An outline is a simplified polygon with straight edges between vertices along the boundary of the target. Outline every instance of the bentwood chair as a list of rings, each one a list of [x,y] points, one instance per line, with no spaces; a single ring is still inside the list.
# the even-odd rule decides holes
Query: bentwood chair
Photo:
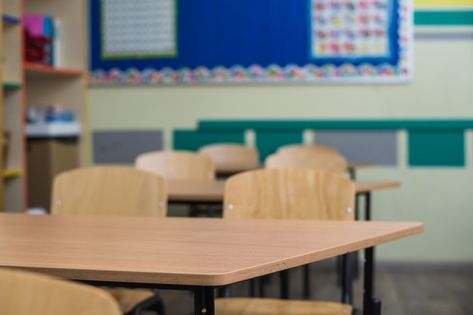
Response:
[[[277,153],[278,154],[291,154],[320,153],[338,153],[338,152],[335,148],[327,146],[315,144],[288,144],[290,145],[285,145],[278,148]]]
[[[266,170],[250,171],[236,175],[228,179],[225,185],[224,214],[224,219],[288,219],[311,220],[354,220],[355,187],[353,183],[342,175],[307,169],[264,169]],[[351,305],[339,303],[311,301],[291,301],[262,298],[230,298],[217,300],[217,311],[219,315],[293,315],[346,315],[351,314],[352,309]]]
[[[217,174],[222,177],[227,177],[236,173],[256,169],[259,167],[259,156],[258,151],[254,148],[239,144],[228,144],[222,143],[220,144],[210,144],[200,148],[199,153],[211,158],[215,165]]]
[[[59,174],[54,180],[51,213],[57,215],[79,216],[84,215],[107,216],[142,216],[165,217],[167,210],[167,198],[164,180],[159,176],[130,167],[114,166],[100,166],[77,169]],[[152,309],[161,315],[164,313],[164,306],[159,296],[150,290],[137,290],[116,288],[108,290],[117,300],[123,313],[130,314],[141,314],[142,310]]]
[[[268,156],[265,162],[265,168],[303,168],[327,171],[341,174],[346,172],[347,166],[347,162],[344,157],[337,153],[327,153],[311,151],[301,153],[279,153]]]
[[[213,162],[209,157],[196,153],[184,151],[156,151],[139,155],[135,161],[135,166],[139,169],[160,175],[167,180],[213,180],[215,177],[215,167]]]
[[[120,308],[112,296],[105,291],[101,289],[85,285],[62,280],[39,274],[22,271],[6,269],[0,269],[0,314],[5,315],[28,315],[32,314],[45,315],[117,315],[121,314]]]
[[[279,168],[301,168],[319,170],[342,174],[346,173],[347,167],[347,162],[345,158],[333,149],[329,147],[313,146],[294,146],[268,157],[265,162],[265,167],[270,169]],[[310,269],[309,265],[303,267],[304,277],[304,294],[307,299],[310,295],[310,286],[305,282],[309,280]],[[339,265],[341,261],[337,260],[337,265]]]

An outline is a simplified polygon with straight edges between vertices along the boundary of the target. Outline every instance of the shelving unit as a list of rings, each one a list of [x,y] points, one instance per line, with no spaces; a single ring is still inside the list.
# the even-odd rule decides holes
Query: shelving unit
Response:
[[[1,39],[4,44],[2,48],[2,85],[0,101],[0,110],[4,110],[1,129],[8,131],[9,139],[8,152],[5,163],[1,164],[2,183],[3,187],[0,192],[4,194],[4,201],[0,199],[5,211],[12,212],[24,211],[28,207],[38,207],[49,208],[50,188],[53,176],[65,168],[76,167],[85,161],[79,156],[83,154],[84,138],[81,133],[74,139],[77,150],[67,151],[77,156],[70,155],[71,163],[53,165],[49,155],[37,154],[39,141],[48,143],[47,148],[57,150],[57,142],[65,141],[63,137],[47,136],[40,138],[29,138],[26,132],[25,114],[30,106],[41,107],[59,105],[75,113],[79,122],[84,124],[85,92],[86,28],[85,23],[87,0],[58,1],[54,0],[0,0],[3,7],[1,12],[2,34]],[[57,47],[59,54],[54,66],[50,66],[22,61],[24,54],[22,16],[31,14],[50,15],[58,22]],[[81,130],[85,129],[82,125]]]
[[[3,171],[3,179],[7,180],[8,179],[13,179],[22,176],[22,170],[20,169],[6,169],[4,170]]]
[[[25,0],[25,14],[45,14],[53,17],[59,23],[59,45],[54,48],[60,50],[54,67],[28,63],[24,63],[25,75],[26,105],[31,106],[47,106],[59,104],[65,108],[74,112],[81,123],[85,121],[84,111],[85,105],[85,51],[86,27],[85,23],[87,0],[60,1],[54,0]],[[56,174],[70,168],[77,167],[82,163],[80,156],[84,143],[82,135],[78,137],[71,137],[51,136],[47,138],[29,138],[28,145],[29,205],[34,208],[41,207],[49,209],[52,181]],[[61,159],[57,159],[58,151],[61,151]]]
[[[6,24],[18,24],[20,23],[20,19],[17,17],[6,14],[2,14],[2,19],[5,25]]]
[[[44,65],[26,62],[24,65],[25,70],[28,76],[47,77],[83,77],[83,70],[81,69],[65,68],[61,68]]]
[[[12,82],[3,82],[2,86],[4,90],[13,90],[21,88],[21,84],[20,83]]]
[[[10,212],[18,212],[25,209],[25,194],[26,180],[24,176],[25,172],[25,145],[24,122],[25,105],[24,104],[24,86],[22,62],[22,51],[23,51],[21,18],[23,13],[21,0],[3,0],[2,24],[2,39],[3,43],[2,52],[2,72],[3,76],[2,85],[3,95],[2,99],[3,103],[3,121],[2,134],[6,133],[8,142],[6,153],[1,156],[5,158],[2,164],[2,178],[4,201],[2,202],[4,210]]]
[[[2,84],[2,88],[0,88],[0,131],[3,132],[3,115],[4,117],[3,108],[4,103],[3,96],[3,90],[9,88],[10,84],[4,82],[3,76],[3,28],[4,20],[3,17],[0,21],[0,26],[2,30],[2,35],[0,35],[0,65],[2,65],[0,69],[0,81]],[[3,173],[4,163],[4,150],[3,145],[4,147],[4,140],[2,134],[0,132],[0,171],[1,169]],[[4,209],[1,207],[4,203],[4,185],[3,180],[0,179],[0,210],[1,211]],[[3,1],[0,1],[0,16],[4,17],[3,16]]]

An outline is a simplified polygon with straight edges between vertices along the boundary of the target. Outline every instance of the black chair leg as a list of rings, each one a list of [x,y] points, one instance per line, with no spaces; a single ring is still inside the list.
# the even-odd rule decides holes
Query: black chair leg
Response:
[[[158,299],[160,300],[156,303],[155,303],[153,308],[151,309],[154,310],[157,314],[158,315],[165,315],[165,309],[164,304],[161,298]]]
[[[156,312],[157,315],[165,315],[165,310],[164,303],[162,299],[158,294],[159,293],[155,293],[154,296],[151,297],[143,301],[137,305],[130,311],[125,314],[126,315],[142,315],[144,311],[152,311]]]

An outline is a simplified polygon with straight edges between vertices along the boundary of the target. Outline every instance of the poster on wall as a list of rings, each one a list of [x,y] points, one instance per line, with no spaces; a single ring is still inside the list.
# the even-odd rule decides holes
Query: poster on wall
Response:
[[[241,0],[237,1],[223,0],[90,0],[90,84],[95,85],[122,84],[132,85],[242,83],[394,83],[408,82],[413,76],[413,15],[411,1],[407,0]]]

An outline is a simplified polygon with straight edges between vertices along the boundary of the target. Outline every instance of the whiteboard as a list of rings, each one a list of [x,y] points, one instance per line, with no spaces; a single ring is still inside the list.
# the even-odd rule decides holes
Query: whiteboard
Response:
[[[134,57],[147,56],[153,57],[166,56],[172,56],[176,54],[176,11],[175,0],[102,0],[102,57],[107,58]]]

